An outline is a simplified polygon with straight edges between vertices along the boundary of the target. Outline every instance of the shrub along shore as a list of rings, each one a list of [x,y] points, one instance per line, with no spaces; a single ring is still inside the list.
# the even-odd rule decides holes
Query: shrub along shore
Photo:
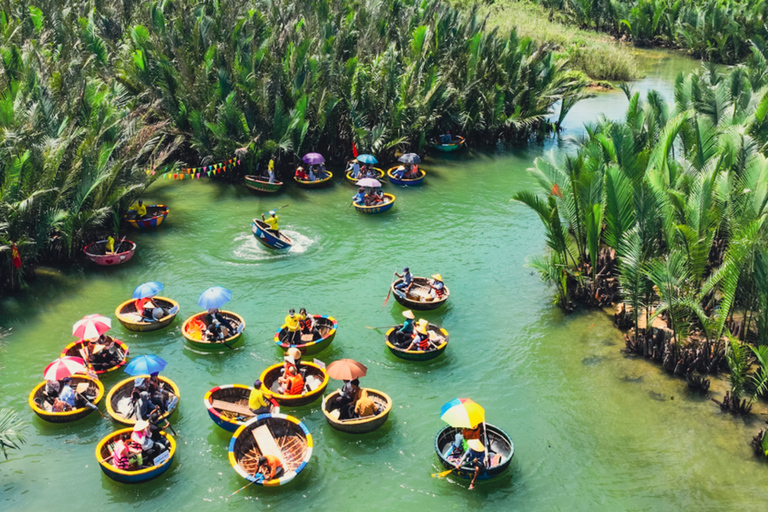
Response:
[[[65,263],[73,260],[96,233],[118,229],[120,215],[155,177],[146,170],[201,166],[238,156],[243,161],[239,173],[253,173],[258,163],[273,155],[284,162],[309,151],[319,151],[333,162],[345,161],[354,141],[359,149],[387,158],[397,151],[424,149],[429,137],[450,128],[479,144],[541,136],[557,128],[547,120],[555,103],[563,100],[567,108],[581,97],[587,81],[548,49],[510,31],[488,30],[488,19],[475,8],[461,12],[441,0],[346,0],[303,2],[284,0],[233,1],[75,2],[60,0],[23,0],[5,4],[0,17],[0,129],[0,289],[17,290],[29,278],[36,263]],[[20,252],[21,268],[13,266],[13,245]]]
[[[666,104],[656,92],[650,92],[645,99],[625,88],[629,102],[624,121],[602,121],[591,127],[575,155],[537,159],[531,172],[538,184],[537,189],[521,192],[514,198],[537,212],[545,228],[549,252],[533,259],[529,262],[557,291],[556,302],[567,311],[579,306],[602,307],[619,302],[616,319],[620,327],[627,329],[626,350],[660,362],[671,373],[685,376],[691,388],[705,392],[709,386],[707,375],[727,371],[730,388],[720,406],[736,414],[748,414],[756,398],[765,395],[768,388],[768,249],[768,95],[767,54],[756,50],[746,63],[723,72],[710,65],[698,73],[677,77],[674,104]]]

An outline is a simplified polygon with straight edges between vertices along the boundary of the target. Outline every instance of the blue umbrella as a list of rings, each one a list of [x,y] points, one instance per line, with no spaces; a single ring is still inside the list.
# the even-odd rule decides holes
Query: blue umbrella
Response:
[[[321,154],[317,153],[309,153],[305,155],[302,159],[304,163],[311,165],[315,165],[323,163],[325,160]]]
[[[124,369],[125,372],[132,376],[150,374],[161,371],[166,367],[167,363],[161,357],[154,355],[143,355],[133,359]]]
[[[417,164],[421,162],[420,158],[417,154],[413,153],[405,153],[397,160],[404,163]]]
[[[357,158],[358,161],[367,164],[377,164],[378,160],[372,155],[368,154],[362,154],[364,155],[359,155]]]
[[[137,286],[133,293],[133,298],[138,299],[156,296],[165,287],[162,283],[155,281],[150,281]]]
[[[220,307],[230,300],[232,296],[232,292],[220,286],[216,286],[209,288],[202,293],[198,301],[199,306],[205,309],[216,308]]]

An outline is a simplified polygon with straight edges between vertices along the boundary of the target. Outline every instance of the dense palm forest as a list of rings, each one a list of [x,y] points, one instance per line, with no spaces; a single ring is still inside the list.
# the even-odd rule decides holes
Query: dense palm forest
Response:
[[[666,103],[654,91],[644,100],[626,88],[629,106],[622,122],[604,120],[589,128],[575,155],[538,159],[531,171],[541,188],[515,196],[539,215],[546,229],[549,253],[530,262],[557,290],[557,303],[570,310],[577,304],[598,307],[624,300],[618,321],[631,329],[626,348],[662,362],[669,371],[688,375],[692,385],[702,384],[692,372],[716,373],[721,369],[731,368],[734,401],[753,383],[752,393],[764,392],[766,374],[761,370],[747,379],[749,350],[737,342],[736,338],[759,345],[763,361],[768,357],[768,263],[768,158],[768,79],[765,54],[756,49],[748,61],[724,73],[711,66],[695,74],[677,77],[674,106]],[[656,317],[664,319],[665,331],[649,329]]]
[[[694,57],[729,64],[741,62],[750,52],[751,41],[762,41],[768,37],[768,29],[765,22],[768,17],[768,4],[760,0],[537,0],[540,4],[564,14],[567,19],[582,27],[604,31],[618,38],[629,38],[636,46],[664,46],[689,50]]]
[[[565,114],[585,86],[580,74],[569,72],[551,52],[513,34],[484,29],[486,21],[473,10],[461,13],[439,0],[343,1],[294,2],[286,0],[260,0],[255,2],[170,0],[146,3],[129,1],[86,2],[55,0],[6,2],[0,17],[0,128],[0,289],[18,289],[28,279],[35,263],[72,261],[86,242],[105,230],[117,230],[120,215],[155,177],[147,169],[203,165],[237,156],[243,160],[242,172],[253,172],[260,161],[274,155],[284,163],[311,149],[339,162],[349,155],[353,141],[360,149],[387,157],[399,150],[424,148],[428,137],[448,128],[466,134],[479,143],[524,138],[553,129],[547,118],[556,102],[565,98]],[[13,266],[14,243],[20,254],[21,268]]]

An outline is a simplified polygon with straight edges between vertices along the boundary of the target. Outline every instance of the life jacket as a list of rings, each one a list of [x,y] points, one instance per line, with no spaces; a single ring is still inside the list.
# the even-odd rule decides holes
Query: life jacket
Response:
[[[128,449],[123,440],[118,440],[115,444],[113,454],[113,460],[114,464],[118,469],[127,470],[129,469],[131,464],[129,458],[129,453]]]
[[[414,340],[420,350],[424,351],[428,350],[429,346],[429,336],[421,334],[422,333],[415,332],[413,336],[414,336]]]
[[[441,281],[435,281],[435,285],[439,284],[443,286],[436,288],[431,288],[435,291],[436,296],[441,297],[444,295],[445,291],[444,283]]]
[[[289,378],[289,382],[290,386],[287,391],[287,394],[292,395],[299,395],[302,393],[304,386],[304,381],[300,375],[294,375]]]
[[[310,331],[312,328],[312,321],[311,317],[307,316],[307,317],[301,320],[300,321],[300,326],[302,330]]]

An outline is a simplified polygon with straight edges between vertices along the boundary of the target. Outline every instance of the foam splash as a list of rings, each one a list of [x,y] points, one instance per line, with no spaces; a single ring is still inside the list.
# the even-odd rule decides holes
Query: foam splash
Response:
[[[301,254],[306,252],[316,241],[300,233],[290,230],[280,230],[284,233],[293,241],[292,247],[288,250],[277,250],[269,249],[264,246],[250,233],[246,234],[242,234],[235,238],[236,246],[234,250],[234,255],[238,258],[243,260],[252,261],[266,260],[287,257],[293,254]]]

